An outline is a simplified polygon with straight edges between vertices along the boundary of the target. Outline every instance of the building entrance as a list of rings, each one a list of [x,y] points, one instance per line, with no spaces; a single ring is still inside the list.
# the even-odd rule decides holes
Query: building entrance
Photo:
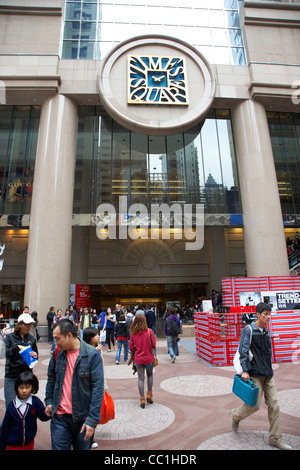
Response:
[[[96,309],[109,308],[114,309],[116,304],[120,304],[124,307],[136,306],[140,304],[149,305],[155,305],[157,310],[171,302],[175,303],[182,308],[189,304],[190,306],[197,299],[206,294],[207,285],[199,283],[190,283],[182,284],[133,284],[103,285],[91,286],[91,306]]]

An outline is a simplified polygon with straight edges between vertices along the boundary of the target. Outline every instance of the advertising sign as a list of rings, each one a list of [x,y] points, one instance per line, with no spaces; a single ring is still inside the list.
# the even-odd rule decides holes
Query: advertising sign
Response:
[[[91,305],[91,292],[90,287],[91,286],[87,285],[76,284],[75,291],[75,304],[77,309],[87,307],[89,308]]]

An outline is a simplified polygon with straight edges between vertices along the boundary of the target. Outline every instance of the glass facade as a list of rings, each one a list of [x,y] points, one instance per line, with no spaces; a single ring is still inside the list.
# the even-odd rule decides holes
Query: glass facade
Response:
[[[279,191],[284,222],[286,226],[300,226],[300,114],[290,113],[269,112],[267,113],[272,144]]]
[[[122,0],[113,2],[96,0],[66,0],[65,22],[62,55],[62,59],[101,59],[115,46],[120,42],[131,37],[147,34],[160,34],[179,38],[198,48],[211,63],[218,64],[246,65],[243,41],[239,17],[239,6],[242,2],[235,0],[187,0],[183,2],[178,0],[137,0],[129,2]]]
[[[119,196],[128,196],[128,205],[139,203],[149,206],[153,203],[204,204],[206,213],[224,214],[229,213],[241,213],[240,197],[229,110],[212,110],[202,127],[198,126],[187,132],[166,137],[162,136],[149,136],[129,131],[115,122],[99,107],[80,106],[79,113],[74,199],[74,214],[95,214],[99,204],[109,203],[118,208]]]
[[[19,215],[30,214],[31,198],[32,192],[38,130],[39,126],[40,107],[36,106],[0,106],[0,210],[0,214],[10,214],[11,220],[6,222],[13,224],[14,215]]]

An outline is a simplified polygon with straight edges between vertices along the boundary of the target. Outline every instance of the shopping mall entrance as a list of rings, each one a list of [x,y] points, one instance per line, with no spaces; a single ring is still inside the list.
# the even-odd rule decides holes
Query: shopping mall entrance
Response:
[[[118,303],[125,307],[135,306],[139,304],[151,304],[156,306],[157,312],[162,306],[166,306],[170,302],[175,303],[182,308],[188,304],[193,304],[194,301],[202,296],[207,295],[207,285],[199,283],[187,283],[185,284],[141,284],[143,285],[133,284],[103,285],[91,286],[91,306],[97,308],[105,308],[109,307],[113,309],[116,303]]]
[[[245,267],[242,229],[214,225],[205,227],[204,240],[204,247],[200,250],[187,250],[185,240],[172,238],[168,239],[144,239],[140,238],[133,240],[128,237],[124,239],[108,239],[100,240],[97,236],[95,227],[73,227],[72,248],[71,284],[89,285],[90,289],[92,307],[97,309],[109,307],[113,308],[117,302],[125,306],[137,305],[139,303],[155,303],[158,308],[168,302],[179,302],[182,307],[193,302],[197,298],[204,295],[209,297],[213,290],[221,290],[222,278],[234,275],[245,275]]]

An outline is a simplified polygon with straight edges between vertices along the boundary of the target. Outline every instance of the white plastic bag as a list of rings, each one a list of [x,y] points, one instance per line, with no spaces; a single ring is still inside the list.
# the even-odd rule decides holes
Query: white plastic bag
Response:
[[[238,375],[242,375],[243,371],[242,367],[240,363],[240,358],[239,347],[238,347],[233,360],[233,364],[235,368]],[[249,350],[249,360],[252,361],[253,357],[253,355],[250,349]],[[250,336],[250,344],[251,346],[252,336],[252,327],[249,325],[251,333]]]
[[[101,342],[106,342],[106,330],[101,330],[100,333],[100,342],[103,343]]]

